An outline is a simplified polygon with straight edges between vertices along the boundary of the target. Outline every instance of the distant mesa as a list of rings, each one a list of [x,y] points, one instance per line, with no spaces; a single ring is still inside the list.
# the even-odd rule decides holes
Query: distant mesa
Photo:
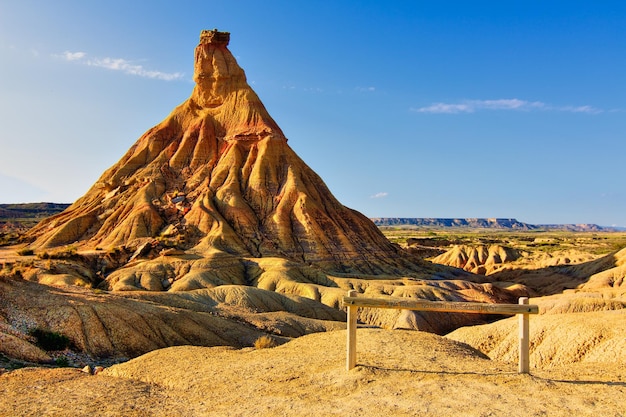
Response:
[[[489,229],[530,230],[556,230],[579,231],[612,231],[619,230],[619,228],[601,226],[594,224],[538,224],[538,225],[521,222],[513,218],[372,218],[371,220],[378,226],[411,226],[428,227],[485,228]]]
[[[422,226],[445,227],[463,227],[486,228],[496,228],[522,230],[534,230],[536,226],[520,222],[518,220],[510,218],[372,218],[373,222],[379,226]]]
[[[41,202],[43,203],[29,203],[7,204],[0,204],[0,233],[6,233],[10,234],[16,232],[24,232],[36,225],[40,221],[45,218],[61,212],[67,208],[70,204],[50,203]],[[0,244],[3,240],[0,235]]]

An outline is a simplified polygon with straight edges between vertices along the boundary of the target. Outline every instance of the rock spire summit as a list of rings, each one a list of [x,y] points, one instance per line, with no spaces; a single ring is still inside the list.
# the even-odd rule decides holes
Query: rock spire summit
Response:
[[[194,56],[194,88],[190,98],[177,107],[162,122],[148,130],[117,163],[107,170],[87,193],[62,213],[41,223],[28,234],[33,250],[73,244],[83,248],[139,248],[149,243],[155,247],[166,243],[189,256],[214,257],[219,253],[240,259],[272,257],[316,266],[325,271],[378,274],[417,268],[398,247],[390,243],[370,220],[338,202],[318,175],[309,168],[288,145],[283,133],[247,82],[245,74],[227,47],[230,33],[210,30],[201,32]],[[201,269],[217,267],[205,259]]]
[[[200,34],[200,44],[210,44],[227,46],[230,40],[230,32],[221,32],[216,29],[212,30],[202,30]]]

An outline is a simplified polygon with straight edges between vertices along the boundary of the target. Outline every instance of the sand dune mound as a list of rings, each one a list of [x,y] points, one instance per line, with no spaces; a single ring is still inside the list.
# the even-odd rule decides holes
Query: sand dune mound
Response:
[[[572,290],[567,290],[562,294],[560,294],[533,299],[533,303],[539,305],[539,314],[549,314],[578,313],[617,310],[626,308],[626,290],[615,290],[604,288],[597,290],[586,290],[582,289]]]
[[[617,267],[608,269],[608,270],[600,272],[591,276],[587,282],[580,287],[584,289],[593,289],[612,288],[621,289],[622,291],[626,291],[626,265],[622,265]]]
[[[520,252],[512,248],[500,245],[480,245],[476,246],[460,245],[455,245],[452,249],[432,259],[432,262],[464,269],[471,272],[483,275],[487,273],[490,267],[514,261],[521,257]]]
[[[199,392],[211,381],[217,385],[221,385],[241,374],[253,379],[261,378],[270,370],[277,375],[294,373],[297,378],[304,378],[309,370],[321,367],[344,380],[350,375],[345,370],[345,332],[330,332],[314,337],[301,337],[281,346],[271,349],[240,351],[229,349],[211,349],[187,347],[174,347],[149,353],[126,363],[113,366],[106,371],[105,375],[122,377],[147,382],[154,382],[166,387],[179,387],[191,392]],[[416,348],[418,345],[436,347],[437,355],[446,356],[446,362],[459,362],[459,368],[467,367],[471,369],[480,364],[484,365],[489,360],[485,355],[467,346],[428,333],[403,331],[388,331],[372,329],[360,329],[357,334],[360,339],[360,363],[370,366],[386,366],[399,369],[418,369],[424,362],[435,357],[431,349]],[[228,364],[228,369],[222,369],[219,375],[207,373],[196,379],[189,380],[181,386],[184,376],[198,366],[208,366],[212,363]],[[297,351],[302,358],[310,358],[317,363],[310,366],[307,360],[295,361],[292,355]],[[443,363],[432,363],[432,369],[444,370]],[[248,389],[256,389],[252,385]]]
[[[617,364],[603,372],[592,364],[534,369],[532,376],[516,374],[516,364],[493,361],[468,346],[445,338],[422,332],[358,329],[357,367],[349,372],[345,370],[345,331],[308,335],[272,349],[244,350],[182,346],[155,351],[123,364],[116,365],[95,376],[68,369],[49,370],[25,369],[0,375],[0,415],[41,415],[47,413],[58,415],[119,415],[267,416],[288,415],[309,416],[332,415],[377,416],[383,415],[412,416],[494,415],[498,416],[559,415],[620,415],[623,410],[624,386],[626,379],[624,363]],[[66,412],[68,401],[72,407]]]
[[[474,272],[485,272],[485,281],[517,293],[521,296],[531,295],[536,296],[559,294],[566,290],[581,288],[592,291],[608,288],[618,289],[624,286],[626,255],[625,249],[606,255],[599,255],[588,253],[581,253],[575,250],[568,249],[547,253],[529,253],[520,251],[521,256],[513,261],[500,264],[492,264],[480,270],[474,269]]]
[[[599,260],[600,265],[594,265],[594,269],[581,271],[590,275],[589,280],[580,288],[589,290],[606,288],[617,289],[626,292],[626,248]]]
[[[324,305],[314,300],[296,295],[284,295],[273,291],[269,291],[254,287],[231,285],[225,285],[214,288],[170,293],[152,292],[148,293],[144,292],[128,293],[126,297],[152,301],[158,304],[195,310],[208,309],[214,309],[238,311],[242,314],[249,313],[288,312],[303,317],[321,320],[345,321],[346,317],[345,313],[341,310]]]
[[[531,367],[545,367],[566,365],[582,362],[602,363],[607,365],[624,364],[626,360],[626,309],[578,313],[550,314],[531,316],[530,323],[530,359]],[[500,361],[515,361],[518,354],[517,330],[518,326],[517,318],[511,318],[486,325],[459,329],[447,335],[451,339],[466,343],[487,354],[490,358]]]

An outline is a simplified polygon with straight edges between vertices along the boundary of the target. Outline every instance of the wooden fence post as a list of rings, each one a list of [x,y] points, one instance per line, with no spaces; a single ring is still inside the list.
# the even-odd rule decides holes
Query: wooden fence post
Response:
[[[459,312],[470,313],[518,315],[519,331],[519,360],[518,373],[529,373],[530,340],[529,333],[529,314],[539,314],[539,307],[535,305],[529,305],[529,298],[521,297],[518,304],[498,304],[463,302],[453,302],[418,300],[412,300],[404,298],[385,297],[371,298],[364,296],[357,297],[357,291],[351,290],[343,299],[343,303],[347,308],[347,355],[346,368],[351,371],[356,365],[356,349],[357,311],[358,307],[373,308],[386,308],[425,311],[448,312]]]
[[[353,369],[356,365],[356,341],[357,311],[357,307],[353,305],[348,305],[347,312],[347,356],[346,369],[349,370]],[[351,290],[347,293],[348,297],[356,297],[358,291]]]
[[[519,332],[519,358],[518,373],[529,373],[529,314],[524,313],[522,314],[518,314]],[[519,304],[529,304],[529,297],[521,297],[519,300]]]

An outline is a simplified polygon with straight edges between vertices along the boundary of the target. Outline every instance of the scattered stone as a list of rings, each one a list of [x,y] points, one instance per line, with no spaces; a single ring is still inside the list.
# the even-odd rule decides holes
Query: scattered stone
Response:
[[[139,246],[130,258],[129,262],[147,254],[152,249],[151,242],[146,242]]]
[[[163,249],[160,253],[161,256],[173,256],[184,255],[185,253],[185,251],[179,249],[173,248],[169,248],[167,249]]]
[[[81,369],[82,372],[90,374],[92,373],[91,367],[88,365],[85,366],[85,367]]]

